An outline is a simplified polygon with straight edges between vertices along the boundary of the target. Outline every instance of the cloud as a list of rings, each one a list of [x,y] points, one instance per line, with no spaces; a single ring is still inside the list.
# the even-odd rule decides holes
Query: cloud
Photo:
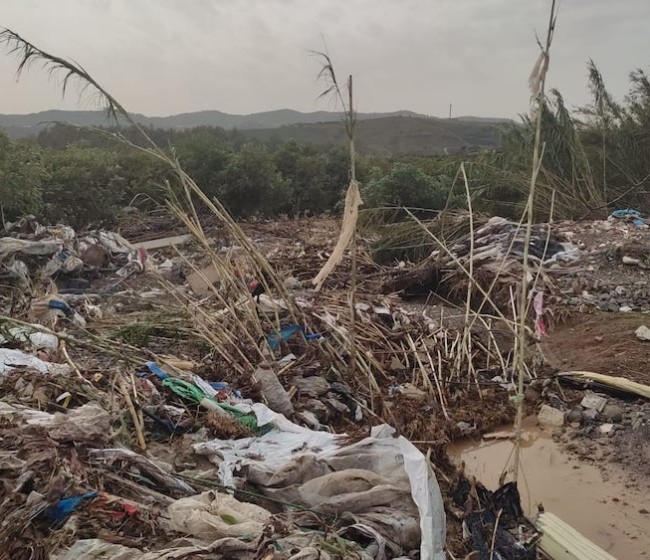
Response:
[[[132,111],[160,115],[204,109],[243,113],[287,107],[303,110],[327,108],[327,102],[315,100],[323,87],[315,82],[319,62],[308,51],[323,48],[323,36],[340,75],[354,74],[359,110],[384,111],[406,108],[429,114],[445,115],[450,102],[458,115],[513,116],[528,109],[527,76],[538,52],[534,34],[544,35],[550,3],[544,0],[184,0],[5,0],[0,25],[9,27],[51,52],[76,59]],[[643,26],[650,18],[650,2],[639,0],[616,3],[605,0],[561,3],[548,85],[561,89],[569,104],[580,105],[588,101],[585,64],[589,57],[597,62],[612,92],[619,97],[625,94],[629,70],[650,64],[650,38]],[[75,96],[63,102],[56,88],[35,69],[17,85],[13,78],[11,61],[0,57],[0,112],[30,112],[56,107],[78,107]]]

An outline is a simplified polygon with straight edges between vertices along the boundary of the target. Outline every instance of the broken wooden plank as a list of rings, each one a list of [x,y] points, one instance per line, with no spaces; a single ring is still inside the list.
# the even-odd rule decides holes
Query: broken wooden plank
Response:
[[[593,372],[585,371],[572,371],[568,372],[562,372],[557,375],[570,378],[578,378],[595,382],[596,383],[611,387],[621,391],[638,395],[645,398],[650,399],[650,386],[635,382],[622,377],[611,376]]]
[[[615,560],[617,559],[589,540],[555,515],[549,512],[544,512],[537,517],[536,525],[541,534],[539,546],[544,553],[553,560]]]
[[[209,294],[213,285],[221,278],[221,275],[214,264],[212,264],[194,272],[187,277],[187,281],[190,287],[195,294],[201,296]]]
[[[185,234],[183,235],[168,237],[147,241],[136,243],[132,243],[133,249],[139,249],[152,250],[159,249],[176,245],[180,245],[189,241],[194,237],[190,234]]]

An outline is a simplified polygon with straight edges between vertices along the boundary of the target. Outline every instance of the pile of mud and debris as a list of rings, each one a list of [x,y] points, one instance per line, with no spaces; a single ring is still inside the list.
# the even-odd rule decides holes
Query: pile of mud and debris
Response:
[[[327,218],[249,223],[227,227],[218,223],[189,231],[167,216],[110,230],[75,231],[65,226],[46,227],[29,217],[7,226],[0,245],[2,315],[0,319],[0,468],[2,472],[0,541],[11,545],[0,551],[0,559],[166,558],[321,559],[457,558],[475,552],[478,558],[536,559],[539,533],[521,510],[516,483],[506,482],[492,493],[453,464],[445,453],[448,442],[495,429],[514,418],[515,373],[492,317],[483,317],[481,290],[476,292],[472,311],[453,306],[466,298],[469,285],[462,271],[471,267],[483,290],[498,282],[489,311],[503,306],[502,323],[523,270],[521,238],[511,222],[489,219],[469,242],[463,239],[419,265],[377,265],[361,239],[353,267],[349,251],[318,290],[312,281],[329,258],[337,239],[337,222]],[[532,313],[531,348],[546,332],[564,295],[566,280],[582,262],[585,250],[567,229],[544,226],[535,231],[528,253],[541,280]],[[442,307],[414,306],[402,297],[412,291],[440,296]],[[542,395],[525,403],[527,413],[536,414],[554,392],[546,386]],[[544,377],[532,364],[530,377]]]

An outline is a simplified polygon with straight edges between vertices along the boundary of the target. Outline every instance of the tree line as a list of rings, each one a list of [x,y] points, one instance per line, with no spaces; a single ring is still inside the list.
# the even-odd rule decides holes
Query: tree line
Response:
[[[577,111],[569,111],[560,92],[552,89],[542,107],[544,153],[535,207],[538,218],[577,218],[604,214],[616,207],[634,207],[645,212],[650,211],[647,188],[650,183],[650,81],[642,69],[631,72],[629,92],[620,103],[612,98],[594,62],[589,62],[589,85],[593,102]],[[118,132],[134,143],[138,137],[132,129],[95,131],[55,124],[42,131],[37,138],[12,142],[0,130],[0,200],[5,221],[30,212],[46,222],[62,222],[78,226],[115,220],[127,205],[145,210],[163,202],[174,182],[164,164],[142,152],[110,138]],[[189,130],[146,130],[155,143],[171,151],[206,194],[218,198],[236,218],[291,216],[339,212],[348,179],[349,159],[345,148],[325,148],[272,139],[265,142],[252,142],[237,130],[202,127]],[[402,206],[436,210],[466,206],[466,189],[458,174],[460,163],[464,160],[473,209],[515,218],[520,215],[530,171],[535,118],[523,115],[520,123],[500,126],[501,147],[483,151],[469,159],[465,156],[360,156],[356,168],[366,208]]]

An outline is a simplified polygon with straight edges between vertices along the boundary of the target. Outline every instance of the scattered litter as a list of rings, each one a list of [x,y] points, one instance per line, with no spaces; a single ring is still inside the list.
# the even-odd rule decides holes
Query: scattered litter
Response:
[[[60,364],[47,362],[16,349],[0,348],[0,375],[4,375],[18,368],[27,368],[32,369],[44,374],[47,373],[55,375],[60,375],[70,373],[70,367],[66,364]]]
[[[271,517],[271,513],[260,507],[252,504],[244,503],[227,494],[216,492],[206,492],[199,495],[177,500],[168,507],[168,513],[172,528],[179,532],[195,536],[209,542],[226,537],[245,537],[249,539],[259,537]]]
[[[616,220],[623,221],[631,223],[637,227],[642,228],[647,228],[648,226],[647,221],[643,218],[641,213],[637,210],[629,209],[620,209],[612,212],[609,217],[609,220]]]
[[[195,271],[187,277],[187,283],[196,295],[203,296],[210,294],[213,286],[221,278],[221,274],[214,264],[207,266],[200,270]]]
[[[515,550],[534,558],[536,533],[522,514],[516,485],[508,483],[491,493],[450,465],[436,442],[483,433],[509,419],[512,388],[511,355],[495,339],[503,325],[476,323],[466,346],[464,309],[448,322],[448,307],[414,306],[400,298],[411,290],[438,291],[442,297],[467,294],[461,268],[472,263],[480,286],[488,287],[496,278],[494,304],[507,312],[523,268],[523,238],[515,223],[497,218],[481,222],[474,233],[475,254],[471,255],[468,235],[454,238],[448,253],[438,247],[424,264],[378,267],[359,243],[355,362],[351,364],[350,277],[346,224],[338,250],[331,223],[316,235],[295,235],[299,223],[248,222],[260,254],[251,260],[242,240],[214,229],[209,244],[223,248],[224,260],[214,267],[203,250],[175,229],[155,241],[136,242],[138,228],[81,232],[29,222],[9,230],[2,265],[11,286],[5,297],[0,370],[3,393],[0,403],[0,461],[7,493],[0,537],[18,550],[36,550],[58,560],[113,558],[233,557],[253,560],[272,553],[287,559],[352,558],[359,560],[418,556],[423,560],[443,560],[447,522],[454,525],[449,538],[460,538],[462,523],[467,540],[450,546],[489,554],[494,539],[494,557],[509,558]],[[534,227],[529,260],[531,276],[540,275],[531,299],[529,325],[538,339],[549,340],[561,295],[557,279],[569,279],[586,254],[582,242],[555,224]],[[540,379],[526,389],[543,426],[560,427],[574,401],[553,393]],[[573,407],[571,421],[596,434],[621,420],[622,412],[597,403],[594,408]],[[643,394],[647,387],[570,371],[571,379]],[[639,305],[624,300],[632,291],[627,284],[605,302],[616,310]],[[262,256],[279,278],[249,284],[250,279],[263,277]],[[279,226],[287,229],[289,242],[265,241]],[[484,439],[513,439],[512,430],[486,433]],[[597,288],[577,286],[576,294],[588,293],[599,304]],[[10,317],[28,318],[33,327],[12,324]],[[410,441],[431,449],[427,458]],[[633,230],[617,220],[610,228]]]

